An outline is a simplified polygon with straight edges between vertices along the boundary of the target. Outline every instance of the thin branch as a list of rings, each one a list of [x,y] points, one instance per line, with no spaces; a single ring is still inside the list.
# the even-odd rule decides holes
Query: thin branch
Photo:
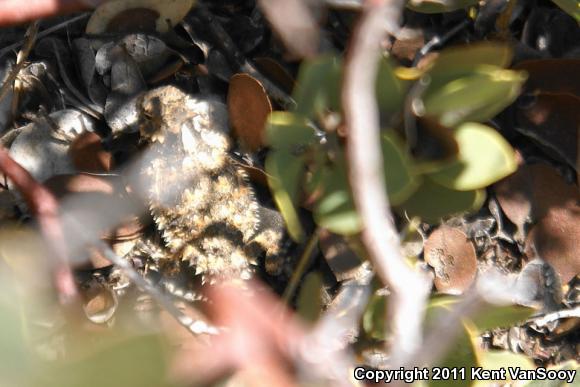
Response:
[[[0,101],[6,96],[11,88],[14,81],[24,66],[27,58],[36,40],[38,29],[38,21],[31,24],[26,33],[26,41],[23,48],[18,55],[18,60],[16,64],[2,86],[0,90]]]
[[[37,39],[40,39],[52,33],[68,26],[78,21],[88,18],[92,13],[87,12],[80,15],[71,18],[63,22],[50,27],[38,32]],[[25,44],[27,39],[22,40],[0,49],[0,58],[16,49]]]
[[[78,302],[78,295],[72,271],[69,265],[63,230],[59,221],[58,202],[51,192],[33,178],[30,173],[11,158],[7,150],[0,146],[0,171],[8,177],[22,195],[31,211],[35,216],[42,234],[52,251],[47,255],[51,260],[51,266],[53,271],[54,281],[60,303],[65,306],[74,305]]]
[[[110,247],[103,242],[99,242],[98,246],[108,260],[122,269],[125,274],[133,283],[145,291],[151,296],[181,325],[191,333],[195,335],[204,334],[214,335],[219,333],[218,329],[208,324],[201,320],[195,320],[184,313],[175,306],[171,299],[161,292],[158,288],[151,284],[136,271],[129,262],[129,261],[118,256],[112,251]]]
[[[380,141],[379,115],[374,93],[376,77],[380,55],[380,44],[386,33],[386,27],[391,31],[397,30],[404,2],[400,0],[391,1],[373,0],[366,3],[358,26],[351,40],[346,63],[342,95],[343,104],[348,133],[348,142],[347,153],[349,164],[349,175],[354,197],[363,225],[362,238],[368,250],[370,258],[378,275],[390,289],[392,293],[389,303],[389,317],[391,321],[393,340],[391,351],[391,367],[406,363],[408,357],[421,347],[422,323],[427,299],[431,286],[426,277],[412,270],[400,255],[398,234],[390,214],[389,201],[386,193]]]

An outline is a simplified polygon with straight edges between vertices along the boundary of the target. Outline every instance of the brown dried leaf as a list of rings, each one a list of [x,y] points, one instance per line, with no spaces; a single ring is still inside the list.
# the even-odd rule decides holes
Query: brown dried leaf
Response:
[[[177,24],[188,12],[192,7],[196,0],[116,0],[106,2],[97,8],[87,23],[86,34],[100,34],[106,32],[133,32],[144,31],[140,29],[151,30],[151,26],[161,33],[166,32]]]
[[[499,203],[506,216],[515,224],[522,234],[525,223],[542,218],[551,208],[562,208],[572,206],[579,200],[578,192],[576,187],[566,183],[560,175],[552,167],[542,164],[522,165],[515,173],[494,185],[494,189]]]
[[[464,233],[458,229],[442,225],[430,235],[425,244],[425,261],[434,268],[435,274],[435,278],[434,283],[439,292],[451,294],[460,294],[470,287],[475,278],[477,267],[477,262],[475,250],[473,244],[469,241]]]
[[[540,257],[552,265],[556,271],[560,276],[563,283],[567,283],[575,276],[580,273],[580,256],[578,253],[580,250],[580,208],[577,203],[567,207],[551,208],[548,212],[533,228],[528,235],[526,242],[526,253],[530,256],[534,256],[534,249]]]
[[[72,143],[69,149],[69,154],[73,161],[74,166],[80,171],[85,172],[107,172],[111,170],[113,162],[112,154],[103,148],[100,137],[96,133],[90,132],[85,132],[75,139]]]
[[[240,73],[233,76],[230,80],[228,95],[228,108],[230,120],[235,133],[243,147],[250,151],[255,151],[262,147],[264,140],[263,135],[266,122],[268,116],[272,111],[272,106],[264,88],[259,81],[247,74]]]

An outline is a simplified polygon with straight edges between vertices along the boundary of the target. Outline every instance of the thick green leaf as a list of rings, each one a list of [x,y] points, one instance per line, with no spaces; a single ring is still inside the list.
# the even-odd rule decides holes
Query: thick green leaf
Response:
[[[495,130],[482,124],[472,123],[465,123],[455,130],[455,137],[459,147],[458,161],[441,169],[428,174],[431,179],[446,187],[462,191],[468,191],[483,188],[513,173],[517,168],[517,164],[514,151],[506,140]]]
[[[300,241],[304,238],[304,233],[295,207],[300,185],[304,172],[305,163],[302,157],[297,157],[288,150],[284,149],[271,152],[267,157],[265,166],[268,176],[268,182],[277,206],[281,213],[286,223],[290,236],[296,241]]]
[[[461,368],[465,367],[467,373],[473,367],[478,366],[477,352],[468,329],[464,326],[458,333],[454,343],[450,346],[446,356],[437,366],[442,367],[457,368]],[[458,297],[446,296],[432,298],[428,305],[426,313],[426,322],[428,327],[436,321],[441,314],[448,313],[453,305],[460,300]],[[468,373],[465,380],[451,380],[446,379],[438,380],[431,380],[428,386],[447,386],[452,383],[455,386],[471,386],[471,381]]]
[[[408,198],[418,186],[417,178],[416,180],[411,166],[411,160],[409,155],[404,150],[404,146],[399,138],[391,131],[382,135],[381,140],[383,159],[383,165],[388,195],[392,205],[398,205]]]
[[[383,56],[380,61],[377,75],[376,86],[377,103],[382,116],[391,115],[402,109],[405,97],[405,88],[402,81],[397,78],[394,67],[390,59]]]
[[[315,134],[313,129],[309,126],[306,118],[298,114],[287,112],[277,111],[270,114],[266,126],[266,137],[268,145],[275,149],[287,149],[298,155],[302,151],[315,140]]]
[[[297,200],[300,185],[303,179],[305,164],[304,155],[315,140],[314,130],[308,126],[305,118],[297,114],[286,112],[275,112],[270,115],[266,127],[267,142],[273,148],[266,159],[266,169],[268,176],[268,183],[273,193],[274,199],[285,220],[291,237],[297,241],[301,241],[304,235],[295,206],[297,205]]]
[[[498,42],[478,42],[473,44],[456,46],[448,48],[440,52],[438,57],[434,62],[428,73],[431,78],[432,86],[437,86],[450,80],[467,74],[475,70],[478,66],[485,65],[494,66],[502,68],[510,65],[513,55],[511,48],[507,44]]]
[[[520,322],[524,321],[532,315],[535,311],[534,309],[517,305],[496,305],[488,304],[472,317],[470,319],[476,329],[480,332],[494,328],[501,327],[508,327]]]
[[[449,1],[443,0],[427,0],[417,1],[409,0],[407,3],[407,7],[414,11],[424,13],[438,13],[449,12],[454,11],[459,9],[463,9],[478,3],[478,0],[453,0]]]
[[[297,310],[299,315],[306,321],[315,322],[318,318],[322,310],[322,297],[321,293],[323,284],[320,273],[316,272],[311,272],[304,278],[297,300]]]
[[[345,235],[350,235],[358,233],[361,228],[360,217],[356,211],[348,180],[346,166],[343,158],[331,167],[324,166],[321,177],[321,187],[323,191],[322,197],[318,201],[314,213],[315,220],[318,225],[335,233]]]
[[[386,326],[385,322],[386,314],[386,306],[387,300],[385,294],[378,294],[375,292],[371,298],[366,308],[362,318],[362,326],[367,336],[376,340],[384,340],[386,337]]]
[[[297,104],[296,112],[307,117],[311,117],[325,111],[327,109],[340,110],[340,93],[342,73],[341,63],[340,59],[333,56],[323,56],[305,63],[300,68],[293,96]]]
[[[170,385],[166,380],[166,362],[164,350],[158,337],[154,336],[143,336],[141,337],[133,337],[108,346],[87,357],[71,363],[64,364],[60,367],[53,366],[43,377],[49,377],[52,373],[52,385],[61,387],[68,386],[117,386],[121,387],[132,386],[149,386],[153,387]],[[38,385],[48,385],[43,383]]]
[[[509,70],[500,69],[494,66],[482,65],[472,72],[441,85],[433,83],[429,86],[422,97],[423,101],[424,114],[438,117],[442,125],[453,127],[463,122],[470,121],[484,121],[492,118],[515,100],[520,92],[521,86],[526,78],[525,73]]]
[[[481,190],[467,191],[459,191],[448,188],[438,184],[426,177],[422,183],[412,195],[407,200],[397,207],[397,211],[404,211],[410,216],[420,216],[424,221],[435,223],[439,221],[442,217],[469,211],[474,211],[480,208],[485,198],[485,191]]]
[[[552,0],[553,2],[570,15],[577,21],[580,23],[580,2],[577,0]]]

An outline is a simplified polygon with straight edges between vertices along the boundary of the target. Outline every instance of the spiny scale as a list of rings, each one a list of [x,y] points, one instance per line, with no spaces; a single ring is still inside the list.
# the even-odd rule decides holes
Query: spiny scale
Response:
[[[243,171],[234,165],[228,156],[229,142],[226,134],[209,126],[210,119],[194,109],[200,102],[172,86],[166,86],[146,93],[141,102],[144,120],[141,129],[142,138],[151,143],[148,150],[150,159],[142,169],[142,174],[147,180],[151,213],[171,253],[177,257],[191,262],[197,273],[213,279],[222,277],[233,278],[248,278],[251,273],[249,264],[256,260],[256,250],[253,241],[259,226],[259,206]]]

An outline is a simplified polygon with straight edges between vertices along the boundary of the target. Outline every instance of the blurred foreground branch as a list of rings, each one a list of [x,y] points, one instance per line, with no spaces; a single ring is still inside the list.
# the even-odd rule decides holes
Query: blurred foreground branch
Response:
[[[31,211],[36,218],[42,234],[52,251],[46,256],[52,258],[50,264],[53,271],[55,287],[62,305],[76,305],[78,298],[78,294],[71,269],[68,260],[63,230],[59,221],[58,202],[52,193],[32,177],[29,172],[13,160],[5,148],[0,146],[0,169],[15,186],[22,195]]]
[[[400,0],[386,1],[375,0],[366,2],[360,22],[352,38],[348,53],[345,70],[342,97],[348,133],[348,155],[350,180],[356,205],[363,224],[362,238],[366,246],[375,269],[382,280],[391,290],[388,315],[392,329],[391,367],[396,367],[406,362],[409,356],[421,347],[422,329],[422,322],[431,284],[426,277],[416,272],[409,267],[400,254],[398,234],[390,214],[389,202],[385,187],[380,141],[379,115],[374,90],[380,55],[380,44],[387,30],[393,31],[397,30],[404,2]]]

